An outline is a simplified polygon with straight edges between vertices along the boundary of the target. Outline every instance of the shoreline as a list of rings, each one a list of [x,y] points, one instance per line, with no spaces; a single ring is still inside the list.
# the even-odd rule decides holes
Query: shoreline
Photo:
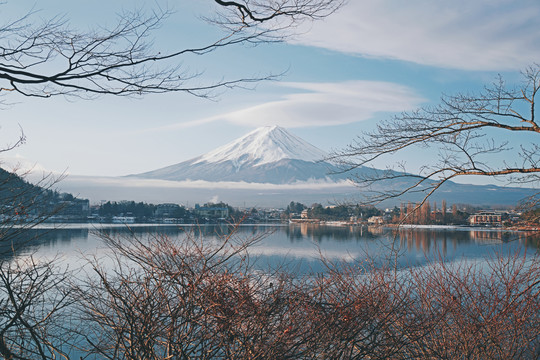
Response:
[[[317,222],[309,221],[289,221],[291,222],[269,223],[243,223],[236,225],[241,227],[248,226],[273,227],[282,227],[303,225],[314,226],[345,227],[365,227],[386,229],[390,230],[409,229],[436,230],[469,231],[492,231],[525,232],[539,232],[540,228],[528,227],[484,227],[461,225],[440,225],[394,224],[384,224],[376,225],[353,223],[342,221],[321,221]],[[118,228],[165,227],[183,227],[187,228],[213,226],[227,226],[236,224],[224,223],[198,224],[188,223],[180,223],[176,224],[168,223],[44,223],[30,228],[35,229],[91,229],[96,230],[106,228]]]
[[[445,230],[463,230],[486,231],[501,231],[524,232],[536,232],[540,231],[540,228],[528,227],[497,227],[479,226],[457,225],[428,225],[406,224],[396,225],[398,224],[388,224],[386,225],[382,225],[383,227],[391,229],[401,228],[408,229],[422,229]]]

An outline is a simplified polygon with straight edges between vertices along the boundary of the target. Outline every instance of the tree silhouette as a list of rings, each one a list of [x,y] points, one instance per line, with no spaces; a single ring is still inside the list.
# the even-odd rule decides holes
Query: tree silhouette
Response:
[[[410,193],[423,193],[424,200],[448,181],[469,176],[482,176],[506,179],[509,183],[534,184],[540,182],[540,128],[536,114],[536,98],[540,89],[540,65],[535,64],[523,71],[521,85],[517,87],[507,85],[502,77],[478,94],[460,94],[442,97],[440,105],[425,107],[409,113],[404,113],[393,118],[379,123],[374,131],[361,134],[351,145],[333,154],[331,159],[339,163],[344,171],[352,171],[361,166],[372,164],[375,160],[416,146],[425,147],[437,153],[438,157],[432,161],[426,158],[426,163],[417,174],[410,173],[402,164],[379,171],[374,171],[354,178],[360,185],[370,187],[376,183],[388,180],[401,180],[402,188],[388,187],[372,193],[371,201],[378,202]],[[518,134],[522,139],[518,150],[512,146],[504,135]],[[537,203],[538,194],[529,200]],[[503,163],[500,159],[511,159]]]
[[[292,34],[290,30],[305,20],[322,18],[332,13],[341,5],[342,0],[310,0],[248,1],[236,2],[207,0],[216,5],[214,11],[207,16],[207,20],[223,29],[223,36],[210,43],[190,48],[179,47],[169,52],[162,52],[152,44],[151,36],[166,20],[172,13],[172,9],[155,9],[147,13],[139,10],[122,12],[112,28],[98,28],[88,31],[73,29],[66,18],[58,16],[43,20],[33,10],[13,21],[5,22],[0,27],[0,92],[15,92],[28,96],[45,98],[58,95],[90,98],[105,94],[128,96],[142,95],[150,93],[183,92],[202,97],[208,96],[215,89],[233,87],[255,81],[272,78],[272,75],[252,78],[240,78],[206,83],[199,81],[200,74],[190,72],[181,65],[182,60],[189,55],[204,55],[220,48],[237,44],[281,41]]]

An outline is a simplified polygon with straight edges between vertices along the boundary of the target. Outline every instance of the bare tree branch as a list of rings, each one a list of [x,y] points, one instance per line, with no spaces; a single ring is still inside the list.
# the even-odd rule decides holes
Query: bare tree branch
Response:
[[[436,161],[426,160],[426,165],[416,174],[410,174],[403,165],[397,169],[391,167],[384,171],[359,171],[359,175],[353,179],[361,186],[367,187],[389,180],[404,179],[403,186],[399,189],[375,191],[376,196],[369,200],[376,202],[414,192],[421,192],[425,195],[424,200],[445,183],[456,178],[468,176],[484,176],[504,179],[511,183],[537,183],[540,179],[540,149],[537,141],[540,134],[540,127],[535,117],[536,97],[540,88],[540,65],[534,65],[523,71],[523,82],[519,88],[509,87],[500,77],[480,94],[460,94],[452,96],[443,96],[438,106],[422,108],[412,112],[402,114],[378,124],[376,130],[362,134],[350,145],[344,149],[333,153],[329,159],[338,163],[344,172],[351,171],[371,164],[377,159],[390,156],[412,147],[425,147],[438,154]],[[512,148],[507,140],[498,140],[504,137],[504,133],[523,134],[524,140],[519,149]],[[510,158],[513,162],[500,162],[501,158]]]
[[[31,11],[21,18],[0,27],[0,91],[15,92],[28,96],[45,98],[58,95],[76,96],[86,98],[107,94],[126,96],[138,96],[151,93],[176,92],[185,92],[196,96],[207,97],[216,89],[234,87],[256,81],[275,79],[276,75],[271,75],[224,80],[204,83],[195,81],[200,78],[200,73],[190,73],[179,64],[187,55],[203,55],[223,47],[247,43],[282,41],[286,36],[285,31],[306,19],[318,19],[329,15],[341,5],[341,0],[309,0],[297,1],[283,0],[281,1],[233,2],[215,1],[219,12],[216,23],[227,24],[224,36],[216,41],[199,47],[185,48],[169,52],[160,52],[154,48],[151,36],[172,13],[171,9],[159,9],[147,14],[137,10],[120,14],[116,27],[85,32],[72,29],[64,17],[56,17],[43,21],[38,20],[35,11]],[[267,23],[279,19],[279,23]],[[254,21],[258,26],[251,26]]]

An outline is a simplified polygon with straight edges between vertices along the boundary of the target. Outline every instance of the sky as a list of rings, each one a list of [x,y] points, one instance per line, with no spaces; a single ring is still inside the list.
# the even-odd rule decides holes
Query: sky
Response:
[[[279,125],[327,152],[343,148],[362,132],[373,128],[377,122],[398,113],[437,103],[442,93],[448,94],[477,91],[501,74],[509,81],[519,81],[520,70],[540,59],[540,2],[536,0],[458,0],[450,1],[416,0],[386,0],[370,1],[350,0],[338,12],[321,21],[303,24],[295,35],[284,43],[224,48],[208,55],[182,59],[182,65],[190,72],[201,72],[199,82],[206,83],[222,79],[282,74],[277,81],[262,82],[245,89],[233,89],[218,93],[214,99],[202,99],[186,93],[151,95],[140,98],[122,98],[106,96],[91,100],[57,98],[35,99],[6,93],[3,98],[1,128],[3,146],[14,142],[21,128],[26,134],[26,143],[3,155],[3,161],[55,172],[93,176],[118,176],[149,171],[190,159],[231,141],[260,126]],[[176,11],[153,36],[155,48],[163,52],[209,43],[221,35],[220,30],[201,19],[211,15],[212,0],[127,1],[8,0],[0,9],[4,22],[22,15],[30,9],[38,10],[39,18],[63,15],[73,27],[83,29],[114,24],[116,14],[124,8],[141,7],[149,12],[154,7],[170,7]],[[404,155],[411,166],[420,166],[427,152],[412,150]]]

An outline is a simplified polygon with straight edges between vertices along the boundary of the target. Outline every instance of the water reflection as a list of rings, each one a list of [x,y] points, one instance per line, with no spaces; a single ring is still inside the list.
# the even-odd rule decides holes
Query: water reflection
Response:
[[[283,229],[291,241],[300,241],[308,239],[315,242],[320,243],[324,241],[337,242],[345,241],[345,242],[362,240],[363,241],[379,238],[384,236],[383,228],[351,226],[331,226],[316,224],[300,223],[302,224],[293,224]]]
[[[471,229],[461,228],[463,229],[401,229],[393,234],[399,239],[401,245],[406,247],[408,251],[419,251],[428,254],[438,251],[445,257],[451,250],[454,251],[461,247],[469,245],[487,246],[500,244],[517,243],[527,247],[537,247],[538,244],[539,234],[520,232]]]
[[[13,228],[3,231],[0,242],[0,260],[7,260],[18,254],[26,254],[43,251],[46,248],[60,248],[71,247],[73,243],[82,240],[88,239],[89,235],[89,228],[79,228],[61,229],[49,228],[19,229]]]
[[[301,271],[317,271],[321,270],[320,257],[340,261],[363,261],[369,257],[383,261],[388,254],[388,249],[392,247],[400,252],[399,265],[404,266],[418,265],[440,257],[450,260],[468,258],[487,257],[495,251],[502,252],[531,249],[537,252],[540,236],[517,232],[465,228],[455,229],[432,229],[410,228],[397,230],[379,227],[327,226],[312,224],[296,224],[281,226],[271,226],[259,225],[241,226],[237,229],[226,225],[198,226],[156,226],[152,225],[131,227],[119,226],[97,228],[91,227],[52,229],[34,229],[12,236],[13,242],[20,245],[16,248],[21,253],[51,254],[62,253],[64,257],[92,254],[99,248],[104,248],[98,233],[110,236],[137,236],[141,238],[163,235],[172,238],[180,238],[188,232],[193,236],[219,241],[219,236],[229,236],[234,232],[234,236],[240,241],[264,234],[264,239],[250,250],[250,254],[255,255],[263,266],[276,266],[286,262],[302,269]],[[10,251],[1,251],[4,259],[12,255]]]

